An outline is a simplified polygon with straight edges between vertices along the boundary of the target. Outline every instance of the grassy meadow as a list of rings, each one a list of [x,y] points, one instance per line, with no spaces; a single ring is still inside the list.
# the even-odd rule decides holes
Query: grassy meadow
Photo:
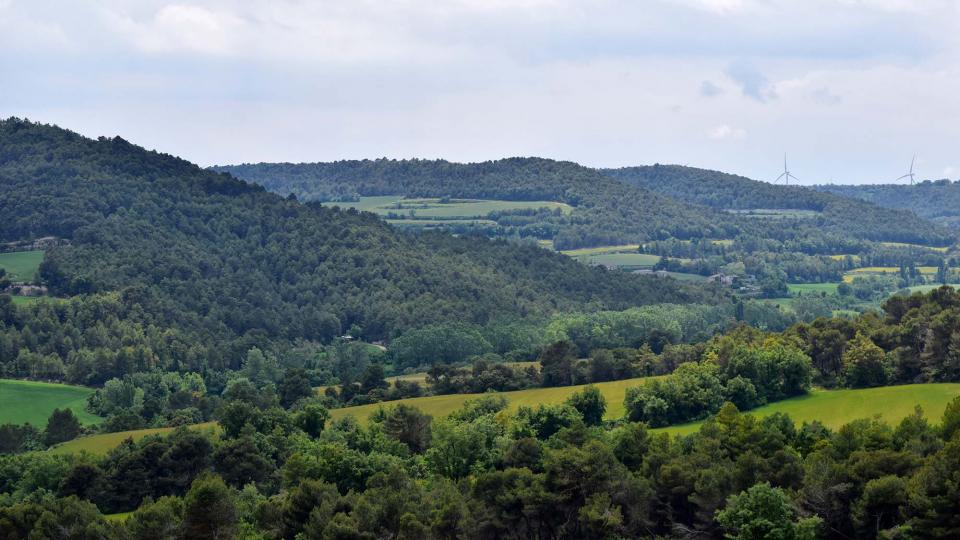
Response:
[[[445,202],[437,198],[422,198],[408,199],[401,196],[376,196],[374,197],[362,197],[356,202],[345,202],[327,203],[333,206],[337,206],[371,212],[384,216],[392,214],[409,215],[413,211],[412,218],[449,219],[481,218],[487,216],[492,212],[544,208],[551,209],[559,209],[566,214],[572,212],[572,207],[564,203],[552,201],[517,201],[474,199],[451,199]]]
[[[762,417],[776,413],[786,413],[797,423],[817,420],[831,428],[837,428],[856,419],[878,416],[890,423],[895,423],[914,412],[914,408],[919,405],[928,419],[935,423],[939,422],[947,404],[960,394],[960,383],[937,383],[933,384],[916,384],[863,389],[815,390],[808,395],[774,403],[749,411],[750,414]],[[674,434],[687,434],[697,431],[702,422],[662,428],[655,430]]]
[[[16,252],[0,253],[0,268],[5,269],[9,278],[13,281],[33,281],[39,267],[43,260],[44,252],[40,250],[32,251],[20,251]]]
[[[85,387],[29,381],[0,379],[0,424],[9,423],[20,424],[28,422],[38,427],[45,427],[52,410],[68,408],[72,410],[83,424],[89,425],[97,423],[103,419],[85,411],[87,397],[95,391]]]
[[[790,293],[794,295],[815,293],[816,294],[824,293],[829,294],[833,294],[837,292],[838,283],[814,283],[810,284],[788,284],[788,289]]]
[[[149,435],[164,434],[172,432],[175,428],[153,428],[101,434],[83,437],[66,442],[50,449],[49,453],[58,454],[78,453],[86,451],[92,454],[103,455],[119,445],[128,438],[137,441]],[[189,426],[190,429],[205,430],[212,434],[219,433],[219,427],[216,421]]]

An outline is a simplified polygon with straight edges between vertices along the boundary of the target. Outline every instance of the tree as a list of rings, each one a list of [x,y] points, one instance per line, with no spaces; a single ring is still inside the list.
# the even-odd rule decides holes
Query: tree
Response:
[[[237,513],[230,490],[219,476],[213,475],[204,475],[195,480],[185,498],[182,533],[185,538],[204,540],[231,540],[236,531],[237,521]]]
[[[886,383],[887,379],[884,351],[874,343],[869,337],[859,334],[849,344],[848,348],[843,355],[843,380],[846,386],[857,388],[880,386]]]
[[[329,411],[323,406],[316,404],[308,404],[301,410],[297,412],[294,418],[295,424],[312,438],[318,437],[323,430],[327,421],[330,417]]]
[[[564,340],[548,345],[541,353],[538,359],[540,363],[544,386],[567,386],[572,384],[572,366],[577,357],[577,347],[572,341]]]
[[[240,488],[252,482],[258,483],[266,481],[276,468],[272,460],[261,451],[253,438],[245,436],[240,438],[227,441],[219,446],[213,456],[214,468],[226,483],[236,488]]]
[[[796,521],[796,513],[786,493],[781,488],[773,488],[768,483],[756,484],[744,492],[730,497],[725,508],[717,513],[716,518],[725,531],[727,538],[738,540],[803,540],[816,538],[820,522],[819,518],[812,518]]]
[[[310,380],[305,370],[301,368],[294,368],[286,370],[279,386],[280,401],[283,407],[288,408],[300,399],[312,397],[314,393]]]
[[[601,425],[606,408],[606,400],[598,388],[594,386],[590,385],[582,390],[570,396],[566,402],[573,407],[582,415],[584,423],[591,426]]]
[[[430,428],[432,417],[423,413],[419,409],[403,404],[399,404],[386,412],[383,423],[384,431],[393,438],[405,444],[411,452],[422,453],[429,447],[431,438]]]
[[[941,433],[944,440],[950,441],[956,433],[960,432],[960,397],[956,397],[948,403],[942,417],[941,426]]]
[[[81,428],[81,424],[71,409],[67,408],[63,409],[55,409],[49,418],[46,429],[44,433],[44,444],[51,446],[76,438],[80,434]]]

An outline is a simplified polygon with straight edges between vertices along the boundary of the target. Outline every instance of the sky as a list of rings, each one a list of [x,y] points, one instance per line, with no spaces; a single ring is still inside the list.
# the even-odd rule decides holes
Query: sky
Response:
[[[383,157],[481,161],[513,156],[541,156],[601,167],[672,163],[722,170],[770,182],[782,172],[784,155],[799,183],[888,183],[906,172],[915,154],[917,178],[960,178],[960,1],[944,0],[460,0],[238,1],[0,0],[0,114],[60,125],[89,136],[116,136],[205,165],[268,161],[308,162]]]

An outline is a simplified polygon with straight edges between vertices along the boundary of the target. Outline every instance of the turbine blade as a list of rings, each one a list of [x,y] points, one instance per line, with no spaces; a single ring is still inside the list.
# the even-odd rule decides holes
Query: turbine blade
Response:
[[[789,174],[786,172],[782,173],[773,181],[775,182],[779,181],[779,180],[785,176],[786,176]]]

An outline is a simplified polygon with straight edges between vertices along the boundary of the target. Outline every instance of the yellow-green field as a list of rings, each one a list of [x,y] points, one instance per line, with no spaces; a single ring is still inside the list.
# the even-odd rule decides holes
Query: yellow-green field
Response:
[[[660,256],[647,254],[635,253],[608,253],[606,254],[595,255],[579,258],[584,262],[591,264],[608,266],[613,267],[625,267],[629,268],[636,267],[652,267],[660,261]]]
[[[82,423],[88,425],[99,423],[103,419],[85,411],[87,398],[95,391],[91,388],[76,386],[29,381],[0,379],[0,424],[9,423],[20,424],[28,422],[40,428],[45,427],[48,419],[54,409],[70,408]]]
[[[153,428],[149,429],[136,430],[101,434],[84,437],[69,441],[50,449],[49,452],[56,454],[78,453],[85,451],[93,454],[102,455],[119,445],[129,437],[136,441],[150,435],[171,433],[176,428]],[[212,434],[219,431],[219,427],[216,421],[188,426],[190,429],[205,430]]]
[[[812,284],[788,284],[788,289],[791,294],[804,294],[817,293],[815,294],[824,293],[831,294],[836,293],[839,283],[814,283]]]
[[[909,247],[920,248],[939,252],[943,253],[949,251],[950,247],[935,247],[918,244],[903,243],[897,242],[880,242],[880,244],[885,246],[892,247]]]
[[[938,423],[947,404],[960,394],[960,383],[939,383],[894,386],[868,389],[815,390],[808,395],[775,403],[746,412],[761,417],[780,412],[787,414],[797,423],[816,420],[834,429],[854,420],[879,416],[887,422],[894,423],[913,413],[915,406],[921,406],[926,417],[933,423]],[[462,407],[465,401],[484,394],[467,394],[418,398],[332,410],[330,415],[336,420],[350,415],[364,422],[377,408],[394,406],[401,403],[416,407],[436,418],[441,418]],[[127,438],[138,440],[148,435],[168,433],[174,428],[159,428],[97,435],[69,441],[50,450],[53,454],[86,451],[96,454],[104,454]],[[514,410],[521,405],[559,404],[584,386],[541,388],[499,394],[510,400],[509,410]],[[627,388],[639,385],[653,378],[638,378],[626,380],[595,384],[607,399],[606,419],[611,420],[623,417],[625,413],[623,402]],[[676,435],[694,433],[703,422],[698,422],[652,430]],[[190,426],[191,429],[203,429],[214,435],[219,431],[218,424],[212,422]]]
[[[20,251],[16,252],[0,253],[0,268],[5,269],[9,278],[13,281],[32,281],[36,274],[43,259],[44,252],[40,250],[32,251]]]
[[[356,202],[339,202],[327,204],[348,208],[354,208],[384,216],[392,214],[408,216],[413,212],[413,218],[451,219],[458,218],[482,218],[493,212],[502,211],[545,208],[550,209],[559,209],[564,213],[570,213],[573,208],[565,203],[552,201],[517,201],[474,199],[451,199],[445,202],[437,198],[420,198],[408,199],[401,196],[377,196],[375,197],[362,197]]]
[[[934,384],[916,384],[865,389],[815,390],[808,395],[767,405],[747,412],[761,417],[776,413],[786,413],[797,423],[816,420],[831,428],[837,428],[854,420],[878,415],[887,422],[894,423],[913,413],[915,406],[920,405],[930,422],[939,422],[947,404],[960,394],[960,383],[938,383]],[[679,425],[655,430],[675,434],[687,434],[697,431],[702,422]]]
[[[897,267],[862,267],[846,272],[843,277],[843,281],[850,284],[854,278],[870,275],[884,275],[899,274],[901,268]],[[934,266],[919,266],[915,268],[923,275],[927,276],[936,275],[938,268]]]
[[[455,394],[417,398],[331,410],[331,416],[335,419],[352,416],[362,421],[379,408],[402,403],[416,407],[436,418],[441,418],[462,407],[467,400],[479,397],[485,394]],[[571,386],[569,387],[537,388],[497,394],[508,399],[510,410],[515,410],[522,405],[535,406],[541,404],[560,404],[571,395],[583,389],[585,386]],[[653,378],[636,378],[624,380],[599,383],[595,384],[607,400],[607,410],[604,418],[614,419],[622,417],[625,411],[623,403],[626,389],[640,385]]]
[[[639,244],[624,244],[626,245],[604,246],[559,251],[559,252],[572,257],[587,256],[614,253],[637,253],[639,249]]]

